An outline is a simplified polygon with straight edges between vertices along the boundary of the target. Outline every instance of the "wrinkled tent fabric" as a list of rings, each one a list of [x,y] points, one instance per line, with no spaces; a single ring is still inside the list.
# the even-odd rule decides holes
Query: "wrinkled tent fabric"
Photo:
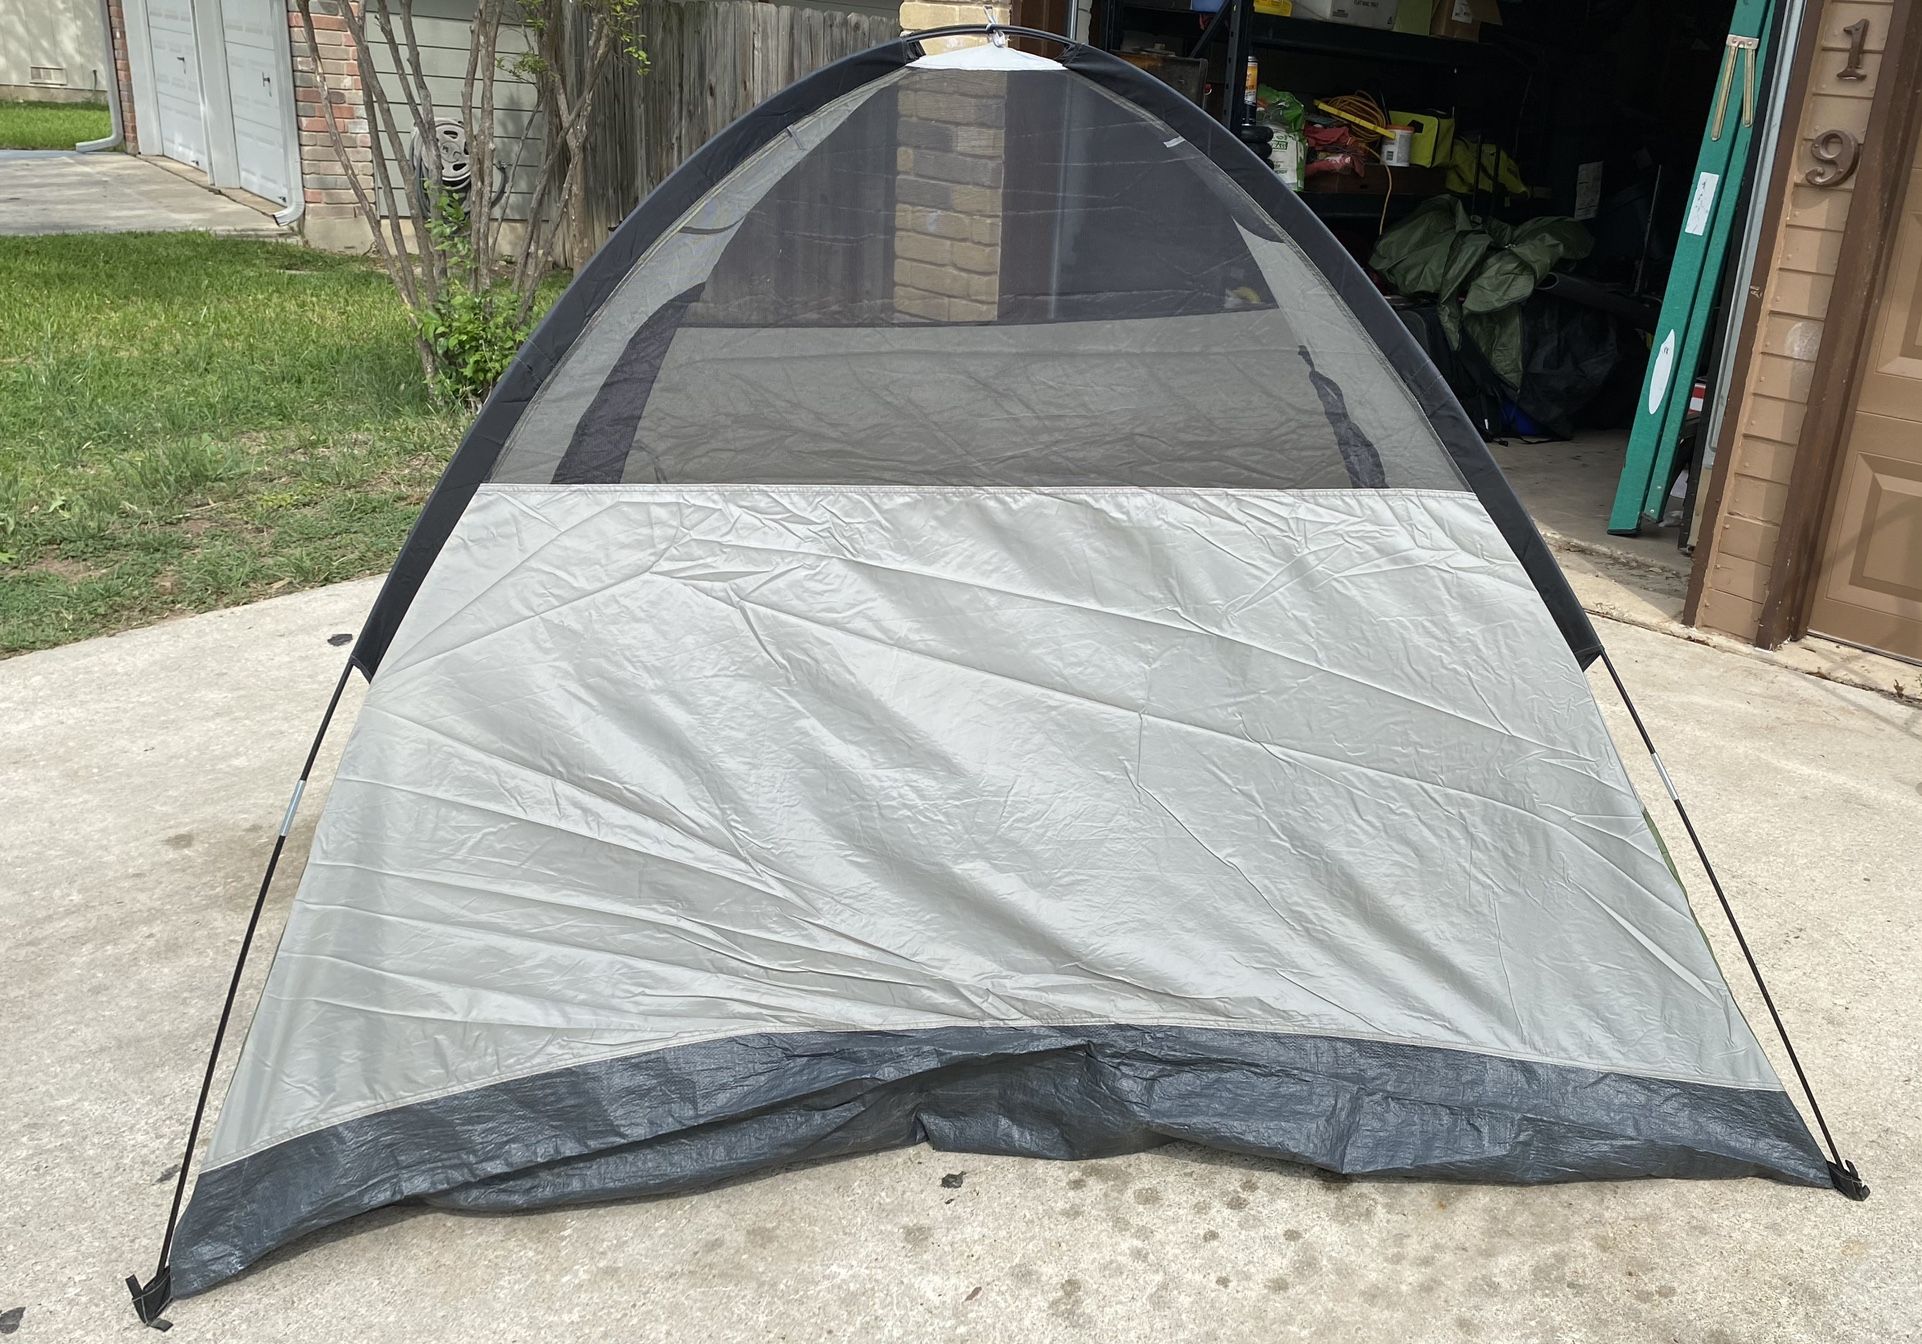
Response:
[[[1511,1181],[1750,1174],[1827,1185],[1825,1164],[1738,1009],[1609,740],[1581,668],[1600,646],[1480,442],[1403,327],[1299,203],[1200,112],[1120,61],[1076,47],[1059,63],[1006,52],[926,58],[902,41],[827,68],[728,131],[649,198],[575,282],[473,427],[399,561],[354,654],[373,678],[173,1251],[174,1292],[198,1293],[299,1234],[400,1199],[498,1210],[684,1189],[779,1163],[905,1144],[1072,1159],[1182,1138],[1349,1171]]]

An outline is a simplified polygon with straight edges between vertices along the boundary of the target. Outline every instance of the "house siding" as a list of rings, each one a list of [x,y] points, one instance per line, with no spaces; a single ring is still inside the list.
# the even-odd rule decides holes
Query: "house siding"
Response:
[[[105,98],[107,86],[107,42],[102,32],[97,0],[0,0],[0,98],[56,101],[97,101]]]
[[[518,164],[499,218],[524,219],[541,161],[541,122],[534,83],[510,69],[513,60],[528,50],[527,35],[520,27],[504,23],[498,32],[495,89],[495,150],[497,164],[510,171]],[[436,117],[459,120],[472,38],[473,0],[414,0],[414,26],[423,74]],[[383,93],[397,123],[400,142],[404,148],[413,132],[407,89],[395,68],[394,57],[378,27],[371,22],[366,32]],[[380,147],[392,181],[401,182],[408,167],[394,158],[391,145],[384,140]],[[405,36],[396,20],[396,34],[405,53]]]
[[[353,191],[356,180],[369,195],[375,192],[374,153],[381,153],[391,183],[398,187],[411,169],[395,156],[390,138],[371,134],[357,48],[340,0],[311,0],[315,39],[311,45],[296,0],[288,0],[305,213],[302,227],[309,241],[320,247],[358,250],[372,243]],[[471,34],[472,0],[418,0],[413,13],[421,63],[436,117],[459,119]],[[497,155],[503,163],[520,166],[501,217],[523,219],[540,160],[540,132],[532,83],[504,69],[496,82]],[[404,154],[414,129],[402,78],[375,19],[362,17],[374,68],[396,124],[396,135]],[[498,37],[501,60],[509,61],[526,48],[525,34],[517,27],[504,25]],[[335,147],[330,121],[337,124],[346,153],[345,162]],[[396,35],[404,50],[406,40],[396,23]]]
[[[1803,175],[1814,160],[1797,154],[1784,181],[1774,185],[1782,207],[1781,226],[1766,268],[1750,293],[1758,326],[1754,351],[1735,405],[1735,433],[1717,471],[1723,474],[1721,503],[1696,562],[1701,568],[1701,597],[1693,613],[1693,623],[1752,641],[1757,636],[1774,552],[1783,516],[1846,226],[1854,199],[1855,179],[1825,189],[1807,185]],[[1793,120],[1795,144],[1805,147],[1817,133],[1839,128],[1864,139],[1893,5],[1875,0],[1837,0],[1809,7],[1817,48],[1804,99]],[[1838,79],[1847,58],[1848,40],[1841,30],[1863,18],[1869,21],[1862,81]]]

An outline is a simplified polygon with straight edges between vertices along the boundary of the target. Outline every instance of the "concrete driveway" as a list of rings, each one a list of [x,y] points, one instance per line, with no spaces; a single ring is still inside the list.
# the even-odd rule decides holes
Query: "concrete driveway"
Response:
[[[1607,637],[1721,861],[1842,1139],[1876,1189],[1868,1204],[1754,1180],[1509,1188],[1327,1178],[1298,1168],[1177,1145],[1115,1161],[1063,1164],[907,1150],[793,1169],[691,1195],[540,1214],[475,1216],[420,1209],[382,1211],[306,1240],[239,1279],[173,1308],[174,1339],[220,1341],[930,1340],[1224,1340],[1885,1341],[1922,1338],[1922,1041],[1915,1006],[1922,998],[1922,710],[1658,633],[1608,624]],[[375,585],[359,582],[0,662],[0,1016],[7,1104],[0,1112],[0,1313],[24,1307],[15,1339],[67,1342],[139,1338],[120,1278],[150,1272],[172,1172],[240,927],[303,747],[344,654],[327,637],[356,629]],[[324,795],[310,792],[260,943],[264,967]],[[1703,882],[1691,879],[1699,910],[1754,1021],[1763,1021]],[[1629,757],[1646,798],[1662,796],[1638,755]]]
[[[0,151],[0,236],[13,235],[146,231],[205,231],[224,236],[285,237],[289,232],[265,215],[146,160],[126,154],[43,151]]]

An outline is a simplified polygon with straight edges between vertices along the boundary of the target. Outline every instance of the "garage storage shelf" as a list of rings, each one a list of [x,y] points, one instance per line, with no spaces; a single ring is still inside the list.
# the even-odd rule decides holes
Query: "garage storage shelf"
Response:
[[[1484,43],[1383,30],[1306,18],[1270,15],[1255,11],[1251,0],[1242,0],[1244,21],[1254,48],[1342,56],[1399,64],[1421,64],[1465,69],[1488,59],[1492,49]],[[1180,55],[1198,56],[1213,43],[1213,33],[1205,44],[1200,41],[1203,31],[1201,21],[1215,17],[1191,10],[1186,4],[1155,3],[1151,0],[1120,0],[1108,6],[1109,28],[1103,44],[1113,50],[1126,30],[1149,30],[1181,41]]]
[[[1270,15],[1255,11],[1253,0],[1225,0],[1217,14],[1197,13],[1184,4],[1153,0],[1107,0],[1100,42],[1107,50],[1118,51],[1128,32],[1151,32],[1181,56],[1209,60],[1209,79],[1231,95],[1224,99],[1222,121],[1235,130],[1244,104],[1234,93],[1241,88],[1240,71],[1251,53],[1266,50],[1406,67],[1425,67],[1457,74],[1482,74],[1506,54],[1488,43],[1406,33],[1299,17]],[[1326,219],[1373,219],[1382,211],[1382,197],[1373,193],[1308,191],[1301,198]],[[1397,214],[1414,204],[1419,197],[1390,197]]]

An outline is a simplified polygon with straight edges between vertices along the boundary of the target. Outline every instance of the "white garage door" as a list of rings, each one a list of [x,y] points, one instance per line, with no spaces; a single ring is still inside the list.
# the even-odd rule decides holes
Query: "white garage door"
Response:
[[[287,205],[293,199],[288,169],[286,107],[292,91],[285,86],[291,78],[282,46],[281,28],[286,22],[286,8],[275,0],[225,0],[224,10],[225,42],[239,186]]]
[[[159,117],[161,153],[204,170],[208,168],[207,132],[202,107],[201,81],[191,0],[148,0],[147,12]]]

